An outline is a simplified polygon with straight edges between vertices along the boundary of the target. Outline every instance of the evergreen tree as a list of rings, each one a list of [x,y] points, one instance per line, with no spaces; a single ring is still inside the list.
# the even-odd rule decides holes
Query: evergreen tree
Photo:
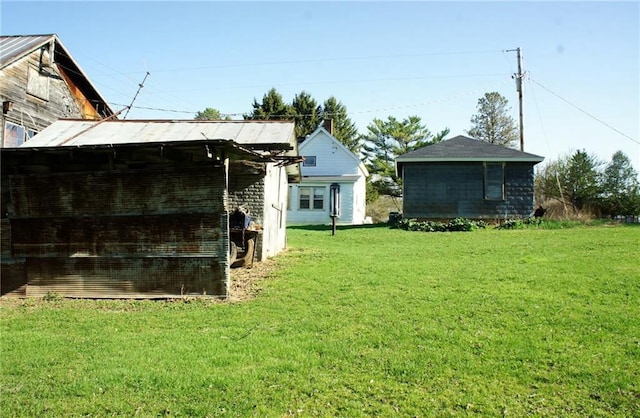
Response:
[[[321,108],[308,92],[302,91],[294,97],[291,106],[294,114],[295,126],[295,133],[297,138],[301,138],[306,136],[313,132],[318,126],[321,120]]]
[[[515,122],[512,117],[508,115],[508,100],[497,92],[489,92],[479,99],[477,106],[478,113],[472,116],[471,121],[473,126],[467,133],[473,138],[499,145],[510,147],[514,145],[519,137]]]
[[[227,115],[223,118],[219,111],[214,108],[207,107],[204,111],[200,112],[200,111],[197,112],[194,118],[196,120],[231,120],[231,117]]]
[[[251,113],[243,115],[245,120],[287,120],[294,119],[294,111],[291,106],[285,103],[280,93],[275,88],[271,88],[262,98],[262,102],[258,102],[255,98],[252,105],[253,109]]]
[[[602,164],[597,158],[583,150],[549,163],[538,173],[535,180],[537,199],[541,203],[549,199],[556,199],[573,208],[576,213],[586,209],[599,211],[601,190],[601,176],[599,170]]]
[[[357,155],[359,155],[361,146],[356,126],[355,125],[348,116],[347,108],[333,96],[332,96],[324,102],[321,114],[321,119],[331,119],[333,122],[333,136],[346,146],[350,150]]]
[[[368,170],[373,176],[372,185],[378,190],[379,194],[397,196],[401,195],[401,180],[395,173],[395,161],[397,157],[441,140],[449,133],[447,128],[435,136],[422,124],[419,116],[411,116],[401,121],[390,115],[386,121],[375,118],[367,127],[367,133],[361,137],[363,144],[362,150]]]
[[[617,151],[613,156],[611,161],[606,167],[603,173],[603,214],[607,216],[626,215],[636,215],[640,214],[640,184],[638,180],[638,173],[634,169],[629,158],[621,151]]]
[[[601,191],[599,168],[602,164],[596,157],[583,150],[574,153],[569,160],[565,177],[560,179],[566,190],[565,196],[577,210],[581,210],[587,207],[593,207],[598,203],[597,201]]]

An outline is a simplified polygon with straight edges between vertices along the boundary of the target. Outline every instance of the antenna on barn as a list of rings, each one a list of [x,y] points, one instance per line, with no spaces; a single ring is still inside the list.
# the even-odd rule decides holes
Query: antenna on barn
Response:
[[[522,59],[521,48],[519,47],[515,49],[507,50],[505,52],[511,52],[515,51],[517,54],[517,58],[518,72],[512,76],[516,81],[516,88],[518,93],[519,103],[519,117],[520,139],[520,150],[524,152],[524,139],[523,116],[523,83],[524,73],[522,70]]]
[[[127,116],[130,110],[140,91],[144,86],[144,83],[149,75],[151,74],[147,71],[145,76],[143,80],[139,85],[138,89],[131,102],[127,108],[127,110],[124,116],[123,115],[123,120],[126,119]]]

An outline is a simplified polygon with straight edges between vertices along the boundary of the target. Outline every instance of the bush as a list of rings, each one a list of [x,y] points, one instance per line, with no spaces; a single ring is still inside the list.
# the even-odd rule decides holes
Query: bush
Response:
[[[483,221],[473,221],[463,218],[456,218],[445,223],[434,221],[419,221],[416,219],[403,219],[401,218],[389,223],[391,229],[401,229],[409,231],[432,232],[443,232],[466,231],[471,231],[477,229],[482,229],[486,228],[486,223]]]

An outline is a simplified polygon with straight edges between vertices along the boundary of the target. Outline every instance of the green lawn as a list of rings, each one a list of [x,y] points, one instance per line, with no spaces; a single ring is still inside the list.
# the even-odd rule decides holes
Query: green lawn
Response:
[[[327,227],[288,228],[288,253],[277,258],[278,272],[256,284],[261,289],[256,298],[236,304],[206,301],[143,301],[5,300],[0,303],[1,339],[0,416],[296,416],[487,416],[496,417],[549,416],[640,416],[640,227],[602,226],[561,229],[484,230],[452,233],[420,233],[370,226],[355,228],[339,227],[335,237]]]

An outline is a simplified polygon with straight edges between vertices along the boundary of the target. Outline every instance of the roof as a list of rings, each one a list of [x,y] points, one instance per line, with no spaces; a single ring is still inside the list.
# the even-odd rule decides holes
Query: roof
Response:
[[[294,133],[294,121],[275,121],[253,120],[231,121],[165,120],[109,120],[99,121],[63,119],[55,122],[47,127],[28,141],[22,144],[18,149],[28,148],[32,149],[58,147],[94,147],[124,145],[131,146],[145,146],[155,144],[177,144],[181,142],[190,143],[205,140],[230,141],[251,152],[260,153],[263,157],[276,160],[287,166],[287,172],[292,182],[300,178],[297,143]]]
[[[416,150],[398,157],[396,161],[397,164],[417,162],[525,162],[538,163],[544,160],[544,157],[539,156],[503,146],[489,143],[460,135],[450,139],[431,145]]]
[[[103,117],[112,116],[114,112],[103,97],[89,79],[64,46],[56,34],[46,34],[44,35],[30,35],[0,36],[0,69],[7,67],[22,58],[43,47],[48,46],[54,53],[54,61],[83,93],[94,106],[102,105],[99,112]]]
[[[287,121],[229,121],[163,120],[119,120],[99,121],[62,119],[55,122],[23,144],[22,147],[74,146],[95,145],[182,141],[209,139],[232,140],[242,145],[262,149],[270,147],[298,151],[294,133],[294,123]]]
[[[54,35],[36,35],[32,36],[0,36],[0,68],[3,68],[16,61],[20,58],[30,53],[48,43]]]
[[[73,153],[89,152],[93,154],[100,153],[108,153],[129,148],[134,148],[138,151],[143,150],[157,150],[176,149],[204,155],[211,160],[215,152],[221,152],[236,159],[242,159],[254,161],[275,162],[270,157],[241,146],[233,141],[229,140],[214,140],[203,139],[199,140],[158,142],[134,143],[101,144],[77,146],[73,148]],[[2,155],[3,171],[10,170],[18,170],[23,167],[30,165],[24,161],[33,161],[34,152],[43,155],[70,155],[69,147],[51,146],[42,147],[24,146],[9,148],[0,148],[0,154]]]

